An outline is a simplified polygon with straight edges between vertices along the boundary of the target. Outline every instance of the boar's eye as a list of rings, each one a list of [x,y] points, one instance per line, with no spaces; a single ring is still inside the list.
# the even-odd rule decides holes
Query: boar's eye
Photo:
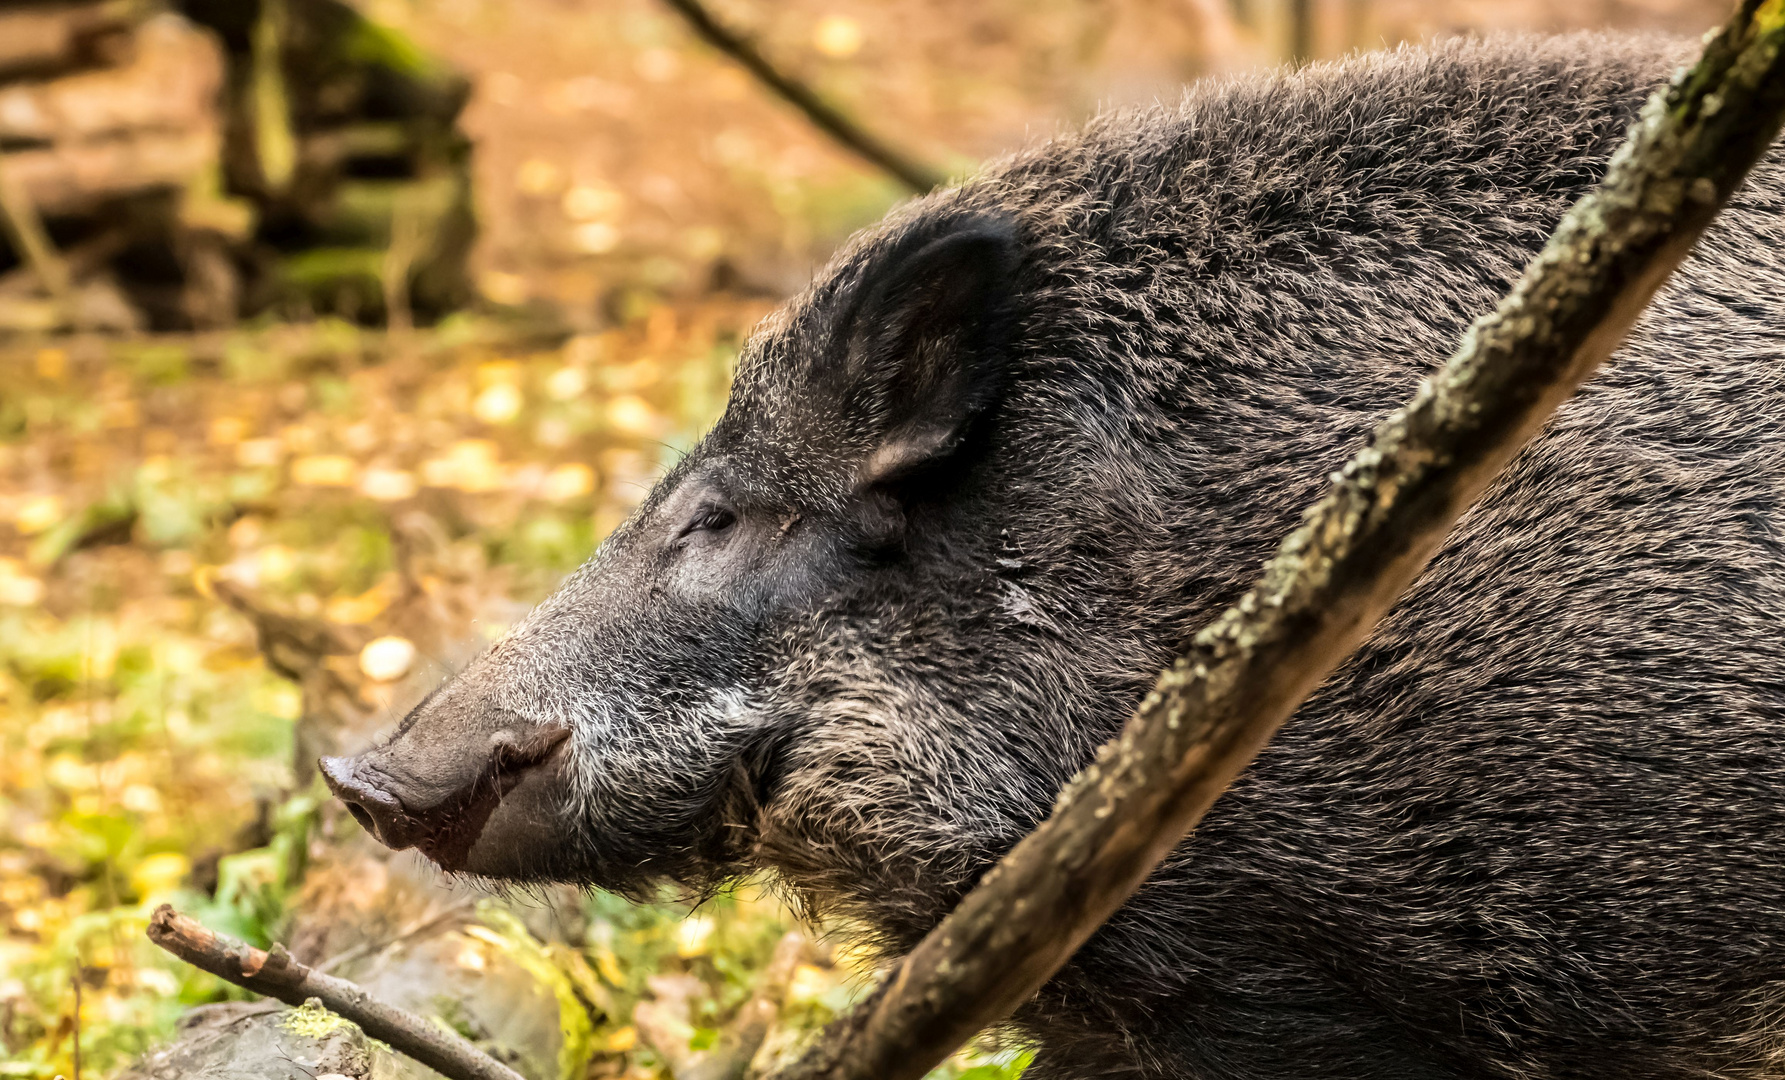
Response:
[[[725,507],[712,504],[706,504],[696,509],[689,519],[678,532],[676,539],[680,542],[698,533],[720,534],[729,529],[736,521],[736,513]]]

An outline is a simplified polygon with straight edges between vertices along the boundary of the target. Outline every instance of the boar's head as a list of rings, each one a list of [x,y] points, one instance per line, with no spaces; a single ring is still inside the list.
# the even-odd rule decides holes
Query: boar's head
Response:
[[[416,847],[446,869],[504,879],[577,881],[626,890],[659,881],[712,882],[744,868],[774,842],[814,873],[852,873],[838,858],[867,870],[896,841],[895,817],[927,817],[938,837],[958,833],[947,756],[973,743],[959,719],[976,692],[971,677],[977,580],[996,559],[999,530],[987,479],[1018,316],[1015,301],[1025,264],[1014,226],[997,214],[934,211],[909,217],[846,251],[818,284],[752,335],[724,416],[587,563],[494,646],[414,710],[386,742],[357,757],[324,759],[325,778],[362,824],[392,848]],[[1060,770],[1007,765],[1022,736],[1007,729],[986,734],[999,774],[977,780],[1043,813]],[[775,841],[764,838],[768,807],[791,801]],[[1034,754],[1057,758],[1061,747],[1036,744]]]

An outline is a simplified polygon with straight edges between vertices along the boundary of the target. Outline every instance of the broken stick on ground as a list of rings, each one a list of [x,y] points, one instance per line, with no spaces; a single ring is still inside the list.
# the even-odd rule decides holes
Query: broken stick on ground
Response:
[[[297,1007],[314,998],[332,1012],[358,1025],[365,1033],[454,1080],[524,1080],[519,1074],[487,1055],[461,1037],[420,1016],[374,999],[354,983],[318,972],[291,958],[281,945],[265,951],[211,931],[165,904],[154,911],[148,931],[149,940],[182,960],[234,984]]]

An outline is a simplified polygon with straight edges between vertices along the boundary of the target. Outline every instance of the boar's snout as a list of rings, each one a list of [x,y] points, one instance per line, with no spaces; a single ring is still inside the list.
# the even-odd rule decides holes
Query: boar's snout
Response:
[[[361,759],[342,757],[324,757],[318,762],[328,787],[345,806],[356,821],[382,843],[395,851],[414,847],[422,831],[420,822],[407,813],[400,799],[386,790],[376,779],[361,774]]]
[[[571,732],[563,727],[527,725],[525,731],[502,729],[490,735],[479,753],[433,746],[434,753],[414,753],[399,740],[355,757],[324,757],[318,762],[327,785],[353,816],[377,840],[396,851],[414,847],[445,869],[494,874],[512,871],[506,864],[514,855],[508,833],[527,830],[535,818],[550,814],[563,745]]]

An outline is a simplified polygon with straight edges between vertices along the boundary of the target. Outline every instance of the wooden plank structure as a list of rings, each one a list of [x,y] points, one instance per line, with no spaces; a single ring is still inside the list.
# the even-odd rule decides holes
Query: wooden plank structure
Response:
[[[455,123],[470,90],[467,79],[337,0],[0,0],[0,298],[0,333],[76,329],[181,329],[223,325],[243,315],[269,310],[285,315],[335,314],[362,321],[438,317],[472,297],[465,264],[474,233],[469,176],[469,143]]]

